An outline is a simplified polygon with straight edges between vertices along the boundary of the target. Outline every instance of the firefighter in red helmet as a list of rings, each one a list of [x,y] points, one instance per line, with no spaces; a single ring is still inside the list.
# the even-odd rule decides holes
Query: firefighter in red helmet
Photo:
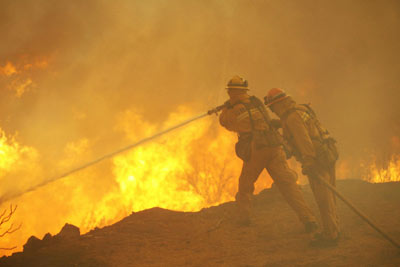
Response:
[[[338,157],[335,141],[321,124],[316,115],[309,105],[299,105],[288,95],[281,88],[272,88],[264,99],[266,104],[280,119],[280,123],[283,130],[283,135],[289,145],[294,156],[302,165],[302,173],[308,176],[309,182],[319,209],[322,221],[322,233],[317,233],[311,243],[312,246],[329,246],[336,245],[339,237],[339,225],[334,194],[324,185],[316,180],[313,176],[318,176],[328,182],[335,187],[335,164]]]

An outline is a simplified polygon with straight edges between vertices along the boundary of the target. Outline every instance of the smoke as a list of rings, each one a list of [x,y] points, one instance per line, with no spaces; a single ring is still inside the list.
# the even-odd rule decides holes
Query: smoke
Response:
[[[340,142],[344,153],[354,153],[399,133],[397,120],[399,112],[397,107],[399,76],[399,38],[396,32],[399,22],[399,6],[397,1],[376,2],[372,1],[301,1],[168,1],[155,0],[151,1],[70,1],[61,3],[56,1],[2,1],[0,31],[2,38],[0,46],[0,62],[3,67],[7,61],[17,62],[22,59],[44,58],[49,61],[46,73],[34,73],[36,88],[17,100],[11,92],[1,89],[1,126],[10,132],[19,131],[23,142],[52,150],[59,150],[68,142],[81,136],[106,138],[118,112],[134,107],[143,111],[144,116],[160,122],[178,104],[195,102],[196,108],[204,110],[225,100],[223,87],[231,75],[238,73],[248,78],[253,93],[262,97],[270,87],[283,87],[300,102],[311,102],[325,122]]]
[[[15,139],[26,147],[34,148],[37,154],[30,162],[41,162],[40,174],[55,173],[104,154],[130,143],[158,130],[171,112],[175,112],[180,105],[190,105],[195,113],[200,113],[224,102],[227,98],[224,88],[228,79],[237,73],[248,79],[252,94],[262,98],[271,87],[282,87],[299,102],[311,102],[322,122],[338,141],[342,158],[361,158],[368,151],[389,151],[400,135],[399,74],[400,67],[399,38],[400,9],[398,1],[318,1],[204,0],[156,0],[138,1],[116,0],[61,1],[29,0],[21,1],[3,0],[0,4],[0,67],[4,68],[9,63],[16,67],[17,72],[9,75],[0,70],[0,127],[8,134],[16,135]],[[95,170],[87,170],[94,177],[104,177],[101,189],[93,190],[97,183],[83,175],[61,183],[72,191],[65,198],[86,192],[86,199],[99,199],[109,190],[117,187],[107,162]],[[137,116],[143,119],[141,123],[127,126],[131,118]],[[57,215],[57,204],[63,201],[60,197],[48,213]],[[32,234],[39,229],[46,229],[46,225],[31,225]],[[75,202],[69,204],[72,211],[80,209]],[[209,157],[227,156],[225,150]],[[76,183],[84,184],[84,188],[74,189]],[[43,202],[50,193],[42,192]]]

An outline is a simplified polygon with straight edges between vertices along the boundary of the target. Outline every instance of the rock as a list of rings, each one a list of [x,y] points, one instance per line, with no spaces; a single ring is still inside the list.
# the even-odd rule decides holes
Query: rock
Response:
[[[48,241],[52,239],[52,235],[49,233],[47,233],[43,238],[42,240],[44,241]]]
[[[75,239],[80,237],[80,229],[77,227],[68,223],[64,225],[64,226],[61,230],[56,236],[62,239]]]
[[[41,245],[42,247],[47,246],[52,246],[50,245],[54,244],[54,240],[53,236],[49,233],[47,233],[43,238],[41,243],[42,243]]]
[[[42,247],[42,243],[41,240],[34,236],[31,236],[28,240],[26,244],[23,247],[23,251],[25,252],[30,251],[34,251]]]

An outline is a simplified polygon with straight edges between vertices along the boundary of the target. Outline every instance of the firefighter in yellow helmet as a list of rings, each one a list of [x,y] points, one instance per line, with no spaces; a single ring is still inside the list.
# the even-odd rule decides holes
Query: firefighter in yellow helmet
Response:
[[[261,100],[253,96],[248,95],[248,86],[247,81],[238,76],[235,76],[229,81],[226,89],[230,98],[226,103],[219,117],[220,124],[228,130],[238,133],[238,141],[235,147],[236,153],[243,161],[243,165],[239,180],[239,187],[236,196],[236,201],[238,209],[238,219],[244,224],[250,224],[251,200],[254,190],[254,184],[263,170],[267,169],[274,182],[288,203],[294,210],[305,227],[306,232],[312,232],[316,230],[317,226],[314,215],[305,202],[301,191],[299,187],[296,183],[297,175],[294,171],[290,169],[286,161],[286,156],[282,148],[282,140],[279,135],[270,125],[270,117]]]
[[[267,106],[280,118],[280,122],[283,129],[283,134],[292,150],[294,156],[302,165],[302,172],[308,176],[311,187],[321,215],[323,229],[322,233],[316,234],[314,240],[310,241],[312,246],[331,246],[337,244],[339,233],[339,226],[336,208],[336,203],[334,194],[324,185],[312,177],[317,176],[335,186],[335,163],[338,157],[338,153],[335,144],[335,140],[330,136],[328,131],[323,127],[317,118],[315,113],[309,105],[299,105],[281,89],[277,88],[272,88],[264,99]]]

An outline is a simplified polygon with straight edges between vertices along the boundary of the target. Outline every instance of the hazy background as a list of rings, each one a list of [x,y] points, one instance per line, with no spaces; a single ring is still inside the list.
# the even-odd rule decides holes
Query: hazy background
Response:
[[[341,152],[340,178],[361,178],[360,162],[374,155],[383,166],[393,154],[400,154],[400,42],[400,2],[395,0],[373,1],[364,0],[342,1],[304,0],[300,1],[184,0],[109,1],[103,0],[70,1],[32,0],[22,1],[0,0],[0,127],[4,132],[0,140],[0,152],[6,156],[0,157],[0,195],[14,189],[20,191],[64,169],[102,155],[192,115],[202,113],[226,100],[225,84],[233,75],[238,74],[248,79],[252,94],[262,98],[271,87],[282,87],[299,102],[311,102],[322,122],[338,141]],[[152,164],[173,162],[178,175],[182,163],[187,167],[189,184],[166,172],[160,181],[165,197],[172,194],[171,201],[190,200],[186,195],[191,189],[197,204],[188,211],[234,198],[240,165],[233,154],[232,136],[218,126],[217,117],[213,116],[186,129],[168,136],[160,143],[149,145],[113,161],[109,161],[12,201],[19,206],[14,218],[15,223],[23,222],[23,227],[18,231],[1,239],[0,247],[22,246],[33,233],[40,238],[47,232],[56,233],[67,221],[86,231],[112,223],[140,208],[134,205],[154,199],[151,178],[160,177]],[[145,168],[138,180],[149,185],[150,190],[135,191],[133,175],[138,167]],[[230,179],[229,187],[217,193],[209,191],[219,181],[215,178]],[[189,162],[198,155],[197,162]],[[4,146],[5,135],[9,144]]]
[[[224,87],[228,79],[236,73],[248,79],[253,94],[262,98],[271,87],[283,87],[300,102],[311,102],[325,124],[338,140],[344,155],[358,155],[366,149],[387,146],[394,136],[399,136],[400,66],[399,40],[400,4],[396,0],[374,1],[276,1],[204,0],[90,1],[12,1],[2,0],[0,4],[0,67],[10,61],[16,64],[23,61],[46,60],[48,66],[29,71],[33,83],[22,96],[16,97],[14,91],[6,89],[10,78],[1,77],[0,125],[8,134],[18,131],[21,142],[52,153],[78,136],[106,140],[118,112],[134,107],[151,120],[162,121],[168,112],[180,104],[190,103],[200,112],[223,102],[226,98]]]

